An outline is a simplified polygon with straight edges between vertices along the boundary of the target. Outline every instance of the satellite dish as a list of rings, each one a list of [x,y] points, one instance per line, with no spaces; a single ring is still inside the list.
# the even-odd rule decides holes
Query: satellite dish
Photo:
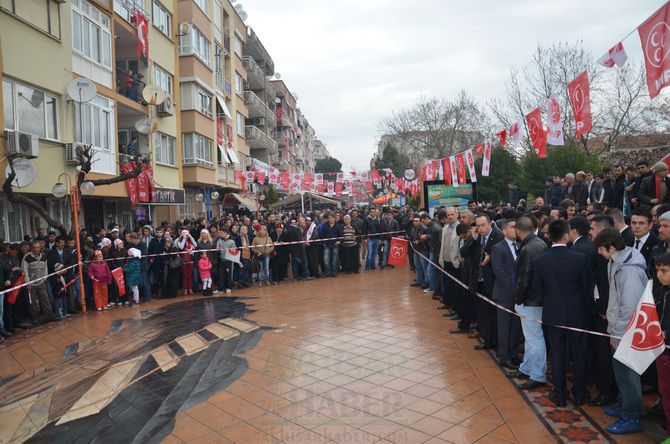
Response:
[[[144,135],[147,135],[153,133],[157,130],[158,126],[158,122],[154,119],[149,117],[146,117],[135,122],[135,127],[138,132]]]
[[[71,81],[68,85],[67,92],[70,98],[76,102],[81,103],[87,103],[91,101],[97,94],[97,90],[94,82],[88,79],[83,78],[79,78]]]
[[[240,18],[243,22],[247,20],[248,16],[248,14],[243,10],[239,12],[239,14]]]
[[[166,95],[163,89],[156,85],[148,85],[143,89],[142,94],[143,98],[147,104],[152,105],[160,105],[165,101]]]
[[[276,97],[275,99],[275,103],[277,104],[281,104],[281,99],[280,97]]]
[[[408,181],[412,181],[416,178],[416,174],[415,170],[411,169],[406,169],[404,172],[404,178]]]
[[[188,35],[190,31],[190,27],[189,23],[185,22],[184,22],[179,25],[180,36],[184,36]]]
[[[14,169],[16,174],[14,181],[12,182],[12,186],[18,188],[23,188],[29,186],[33,182],[36,175],[36,170],[31,160],[23,158],[13,160]],[[9,176],[11,172],[9,164],[6,166],[5,177]]]
[[[291,92],[291,94],[296,101],[298,101],[299,98],[298,97],[297,93],[293,92]]]
[[[277,73],[274,74],[274,78],[277,80],[280,80],[281,78],[281,74],[277,72]]]

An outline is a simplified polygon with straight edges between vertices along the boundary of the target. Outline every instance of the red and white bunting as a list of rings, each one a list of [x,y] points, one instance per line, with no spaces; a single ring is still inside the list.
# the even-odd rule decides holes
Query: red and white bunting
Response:
[[[336,182],[340,183],[344,181],[344,173],[342,172],[337,172],[336,177]]]
[[[315,183],[318,185],[322,184],[324,180],[324,177],[322,173],[316,173],[315,176]]]
[[[252,171],[246,171],[245,174],[246,181],[250,183],[255,181],[255,173]]]
[[[490,141],[486,141],[484,145],[484,150],[482,162],[482,176],[488,177],[490,173],[490,165],[492,150],[492,146]]]
[[[539,106],[526,116],[530,138],[533,145],[539,158],[543,158],[546,157],[546,148],[547,138],[546,133],[543,127],[541,113]]]
[[[450,164],[450,168],[452,183],[453,185],[457,185],[459,182],[457,161],[455,156],[450,156],[449,160]]]
[[[575,117],[576,127],[576,137],[580,138],[588,133],[592,127],[592,123],[590,103],[590,92],[589,87],[588,72],[586,70],[568,85],[568,93]]]
[[[638,27],[638,31],[640,38],[645,61],[646,73],[646,79],[650,97],[655,98],[664,87],[670,85],[670,2],[668,2]]]
[[[505,146],[507,138],[507,131],[504,129],[498,133],[497,134],[499,143],[501,146]]]
[[[627,54],[621,42],[620,42],[608,50],[608,52],[598,59],[598,63],[603,66],[610,68],[614,67],[615,65],[620,68],[625,64],[628,58]]]
[[[459,185],[464,185],[467,183],[466,172],[466,164],[463,152],[456,155],[458,182]]]
[[[552,145],[559,146],[564,146],[563,126],[562,117],[559,103],[553,94],[548,100],[547,111],[547,127],[548,131],[547,138],[547,142]]]
[[[521,146],[521,137],[523,125],[522,121],[518,121],[513,123],[509,131],[512,142],[515,148]]]
[[[477,181],[476,173],[475,169],[474,158],[473,150],[472,149],[468,149],[465,153],[466,162],[471,182],[474,183]]]

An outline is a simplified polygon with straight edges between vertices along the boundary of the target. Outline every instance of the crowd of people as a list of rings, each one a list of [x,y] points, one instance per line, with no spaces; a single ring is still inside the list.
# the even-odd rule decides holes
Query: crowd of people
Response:
[[[553,387],[550,398],[559,407],[565,406],[569,396],[566,381],[566,368],[572,368],[572,395],[574,404],[602,406],[607,414],[618,419],[606,429],[615,434],[640,432],[643,412],[642,394],[658,391],[660,398],[650,410],[666,417],[666,429],[670,432],[670,351],[666,350],[642,376],[612,357],[635,311],[649,280],[653,279],[653,292],[664,336],[670,329],[670,251],[670,182],[667,165],[659,162],[650,170],[647,162],[639,162],[636,168],[627,168],[628,177],[622,178],[623,166],[614,167],[615,178],[611,178],[609,168],[604,171],[604,180],[597,182],[591,173],[568,174],[564,177],[552,177],[544,197],[539,195],[530,206],[515,186],[508,187],[510,194],[519,198],[504,205],[478,205],[474,202],[467,208],[438,208],[432,218],[427,212],[416,214],[408,236],[414,250],[415,281],[411,284],[441,301],[445,316],[459,323],[449,332],[480,338],[476,350],[494,349],[500,366],[508,370],[510,377],[526,380],[520,387],[530,390],[547,384],[548,349]],[[562,326],[608,334],[614,337],[604,337],[567,329]],[[588,385],[594,385],[598,394],[591,399]]]

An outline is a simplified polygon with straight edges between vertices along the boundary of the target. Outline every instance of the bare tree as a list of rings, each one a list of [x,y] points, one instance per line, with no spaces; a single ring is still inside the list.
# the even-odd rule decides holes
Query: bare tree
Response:
[[[58,230],[62,236],[67,236],[68,232],[63,223],[52,218],[44,207],[39,203],[27,195],[15,192],[12,187],[12,183],[16,177],[14,166],[15,157],[9,156],[8,161],[10,169],[10,173],[3,184],[2,189],[7,197],[8,201],[14,204],[22,204],[28,207],[37,213],[46,221],[48,225]],[[86,176],[91,170],[94,160],[94,152],[91,146],[86,146],[82,151],[78,159],[77,168],[77,188],[85,181]],[[104,179],[89,180],[96,186],[109,185],[115,183],[122,182],[128,179],[137,177],[142,171],[143,163],[148,160],[140,157],[135,157],[133,160],[137,166],[132,170],[123,174]],[[74,233],[74,225],[71,229],[70,234]]]
[[[476,102],[462,89],[455,99],[439,98],[421,99],[414,105],[407,109],[392,113],[390,117],[383,120],[378,125],[380,133],[387,135],[392,135],[400,139],[405,147],[418,153],[425,158],[441,158],[446,157],[470,145],[481,136],[482,131],[486,128],[486,117]]]

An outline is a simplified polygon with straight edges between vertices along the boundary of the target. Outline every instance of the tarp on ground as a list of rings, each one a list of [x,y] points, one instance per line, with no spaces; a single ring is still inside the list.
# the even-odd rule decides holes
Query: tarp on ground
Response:
[[[334,207],[341,208],[341,202],[335,199],[309,192],[304,192],[304,200],[305,210],[310,209],[326,207]],[[300,193],[296,193],[271,205],[270,208],[274,210],[283,208],[290,209],[301,209],[301,197]]]

